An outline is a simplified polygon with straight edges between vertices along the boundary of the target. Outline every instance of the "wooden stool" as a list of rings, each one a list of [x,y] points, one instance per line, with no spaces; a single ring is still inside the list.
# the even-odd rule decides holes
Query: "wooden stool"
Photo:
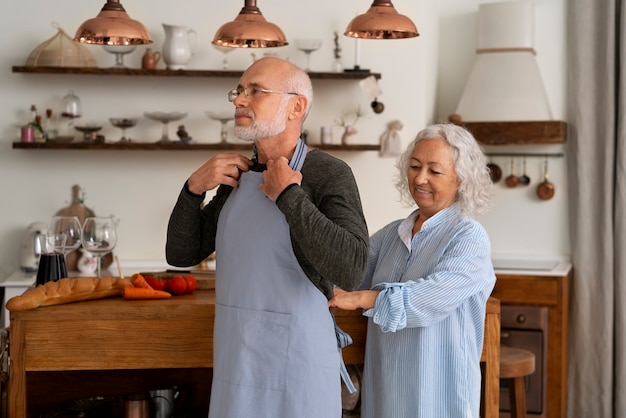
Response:
[[[510,401],[510,414],[511,418],[526,418],[525,377],[531,374],[535,371],[535,355],[528,350],[501,345],[500,350],[500,378],[508,380],[509,395]]]

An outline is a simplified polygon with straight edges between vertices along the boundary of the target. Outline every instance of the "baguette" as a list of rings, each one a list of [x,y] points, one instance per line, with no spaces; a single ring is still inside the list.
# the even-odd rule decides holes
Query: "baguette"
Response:
[[[63,278],[57,281],[52,281],[28,290],[23,293],[8,300],[6,304],[6,308],[11,311],[19,311],[32,309],[43,306],[48,306],[90,300],[107,298],[111,297],[122,296],[124,287],[131,285],[130,280],[122,278],[106,277],[101,278],[87,277],[80,277],[78,278]]]

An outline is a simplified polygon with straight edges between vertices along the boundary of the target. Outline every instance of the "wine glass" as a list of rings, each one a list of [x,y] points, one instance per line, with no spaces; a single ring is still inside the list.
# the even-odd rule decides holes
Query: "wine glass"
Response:
[[[221,52],[224,56],[222,62],[222,69],[224,70],[228,70],[229,66],[228,60],[227,57],[228,53],[229,53],[235,50],[237,48],[223,46],[212,44],[214,48]]]
[[[169,122],[180,120],[186,117],[188,113],[182,112],[145,112],[144,115],[147,118],[152,120],[159,121],[163,124],[162,137],[157,143],[170,143],[172,142],[169,137]]]
[[[82,230],[78,216],[62,216],[53,216],[49,226],[49,233],[58,234],[65,234],[66,236],[65,248],[63,252],[65,256],[79,248],[81,244]]]
[[[310,59],[311,53],[321,48],[322,41],[321,39],[311,38],[300,38],[296,40],[296,44],[298,49],[306,54],[307,63],[305,70],[310,72]]]
[[[113,250],[117,243],[117,233],[115,223],[111,217],[89,217],[85,219],[82,229],[81,241],[84,249],[96,257],[97,277],[101,279],[101,258]]]
[[[136,49],[136,45],[104,45],[103,47],[105,50],[107,52],[115,55],[115,59],[116,61],[115,65],[110,68],[127,68],[124,63],[124,55],[131,53]]]
[[[138,118],[110,118],[109,120],[112,125],[121,129],[122,131],[122,136],[118,142],[122,143],[131,142],[131,139],[126,137],[126,129],[134,126],[138,123]]]
[[[232,111],[227,112],[206,112],[207,116],[212,119],[221,122],[221,131],[220,133],[221,143],[227,143],[228,135],[227,125],[229,121],[234,121],[234,115]]]

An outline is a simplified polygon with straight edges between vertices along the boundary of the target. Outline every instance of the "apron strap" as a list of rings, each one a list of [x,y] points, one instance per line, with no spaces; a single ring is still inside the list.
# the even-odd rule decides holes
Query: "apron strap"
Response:
[[[352,338],[338,326],[336,322],[335,317],[331,312],[335,328],[335,332],[337,340],[338,349],[340,353],[340,374],[343,381],[350,394],[355,393],[356,389],[348,372],[341,352],[343,348],[349,345],[353,342]]]

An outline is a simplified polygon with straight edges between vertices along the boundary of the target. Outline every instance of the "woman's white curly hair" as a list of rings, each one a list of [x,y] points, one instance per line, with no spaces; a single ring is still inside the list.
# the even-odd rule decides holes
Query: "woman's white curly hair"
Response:
[[[398,171],[395,181],[395,185],[401,196],[401,201],[412,207],[415,202],[410,192],[407,175],[408,166],[416,144],[425,139],[433,139],[445,141],[452,149],[455,169],[459,184],[455,200],[460,209],[463,216],[472,217],[491,208],[491,195],[493,184],[488,169],[486,156],[471,133],[464,128],[451,123],[444,123],[431,125],[420,131],[404,152],[399,156],[396,165]]]

